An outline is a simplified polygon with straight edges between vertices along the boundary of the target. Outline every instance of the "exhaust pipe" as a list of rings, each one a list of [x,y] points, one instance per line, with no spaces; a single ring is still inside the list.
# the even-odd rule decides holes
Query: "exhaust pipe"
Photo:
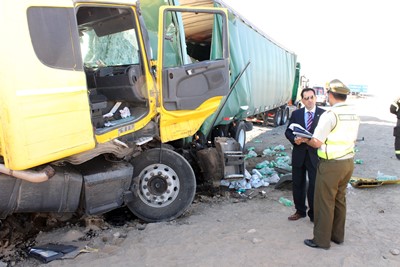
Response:
[[[0,164],[0,173],[4,173],[4,174],[30,182],[35,183],[39,183],[44,182],[48,180],[55,175],[55,171],[52,167],[48,165],[43,170],[38,172],[34,171],[17,171],[6,168],[4,164]]]

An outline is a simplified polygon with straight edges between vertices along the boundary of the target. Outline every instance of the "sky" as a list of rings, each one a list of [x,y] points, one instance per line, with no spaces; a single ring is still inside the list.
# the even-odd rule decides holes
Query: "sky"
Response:
[[[308,78],[310,86],[323,85],[330,80],[338,79],[347,84],[362,84],[368,86],[368,93],[400,95],[400,8],[397,7],[396,0],[240,0],[223,0],[241,14],[248,20],[263,31],[274,40],[297,55],[297,59],[301,64],[301,74]]]

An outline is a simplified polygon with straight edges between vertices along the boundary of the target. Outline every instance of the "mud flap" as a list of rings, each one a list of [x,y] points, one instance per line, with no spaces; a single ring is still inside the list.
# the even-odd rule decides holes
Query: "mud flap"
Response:
[[[221,155],[218,152],[216,148],[207,148],[199,151],[196,154],[198,158],[198,165],[199,165],[205,181],[212,183],[216,186],[219,185],[219,181],[223,178],[223,167]]]
[[[236,140],[232,138],[222,137],[217,137],[214,142],[215,144],[215,148],[209,148],[198,151],[197,154],[199,162],[198,163],[202,171],[206,181],[212,181],[214,186],[219,186],[221,179],[234,180],[239,180],[244,178],[244,155],[241,149],[240,145]]]

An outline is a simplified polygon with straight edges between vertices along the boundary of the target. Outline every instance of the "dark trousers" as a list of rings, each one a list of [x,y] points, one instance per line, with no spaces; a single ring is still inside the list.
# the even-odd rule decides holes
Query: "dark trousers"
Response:
[[[330,241],[340,242],[344,242],[346,213],[346,189],[353,172],[354,166],[353,158],[343,160],[327,160],[321,159],[318,165],[315,189],[314,204],[314,242],[319,246],[325,248],[330,248]]]
[[[292,166],[292,188],[293,198],[295,206],[296,212],[303,216],[307,216],[305,215],[308,214],[311,220],[314,220],[314,193],[316,173],[316,169],[313,165],[308,155],[306,155],[304,163],[301,167]],[[307,195],[308,205],[309,209],[307,213],[306,198]],[[307,183],[306,172],[308,175],[308,189],[307,187]]]
[[[399,158],[400,160],[400,121],[398,118],[397,122],[397,126],[394,129],[393,135],[395,136],[395,141],[394,145],[395,149],[395,154],[398,160]]]

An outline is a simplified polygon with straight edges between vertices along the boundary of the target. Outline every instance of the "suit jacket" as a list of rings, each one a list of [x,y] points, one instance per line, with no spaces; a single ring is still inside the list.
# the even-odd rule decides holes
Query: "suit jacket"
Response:
[[[317,153],[317,149],[310,146],[304,143],[297,146],[294,141],[295,136],[291,129],[287,128],[285,132],[286,138],[293,144],[292,159],[292,166],[296,167],[300,167],[303,165],[306,154],[307,156],[307,151],[310,157],[311,161],[315,167],[317,167],[318,159]],[[295,123],[299,124],[305,128],[306,128],[304,117],[305,107],[292,111],[292,114],[289,120],[288,127],[289,127],[291,123]],[[320,116],[325,110],[316,106],[313,122],[311,126],[310,132],[313,133],[318,123]]]

